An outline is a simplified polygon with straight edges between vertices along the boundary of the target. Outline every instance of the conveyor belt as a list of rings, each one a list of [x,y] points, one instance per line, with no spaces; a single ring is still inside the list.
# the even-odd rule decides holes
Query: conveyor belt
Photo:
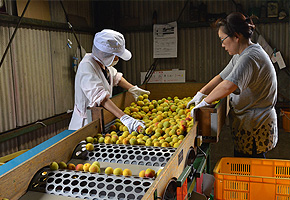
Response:
[[[123,176],[109,175],[102,173],[94,173],[84,172],[69,170],[60,170],[52,171],[48,168],[43,168],[35,175],[29,187],[29,191],[41,192],[44,193],[64,196],[85,199],[142,199],[143,196],[152,184],[154,180],[150,178],[140,178],[136,176],[129,176],[127,177]]]
[[[73,154],[72,159],[80,159],[92,161],[106,162],[115,163],[120,163],[136,165],[157,166],[164,167],[168,161],[174,153],[176,149],[169,147],[168,148],[136,145],[127,145],[105,144],[94,144],[94,151],[88,152],[85,147],[86,143],[84,142],[77,147]]]
[[[73,153],[71,159],[68,163],[79,164],[91,163],[95,161],[99,161],[101,165],[101,173],[94,173],[71,170],[61,170],[51,171],[47,166],[36,173],[31,182],[28,189],[29,193],[24,196],[43,196],[40,198],[47,198],[58,199],[58,197],[65,197],[97,200],[98,199],[135,199],[142,199],[142,198],[155,180],[151,178],[141,178],[138,176],[140,171],[149,168],[155,170],[155,172],[164,167],[176,150],[176,148],[166,147],[158,147],[138,145],[128,145],[106,144],[102,143],[94,144],[94,151],[87,151],[85,147],[87,143],[83,140],[78,144]],[[132,171],[132,176],[124,176],[108,175],[104,173],[106,167],[109,166],[115,168],[119,167],[123,169],[127,168]],[[109,128],[114,121],[105,126],[106,128],[106,132],[109,132]],[[122,132],[117,131],[118,135],[122,134]],[[46,194],[48,195],[42,195],[38,193]]]

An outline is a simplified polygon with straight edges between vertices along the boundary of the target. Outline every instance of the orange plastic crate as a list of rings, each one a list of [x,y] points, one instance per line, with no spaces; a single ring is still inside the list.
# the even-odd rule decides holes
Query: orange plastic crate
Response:
[[[244,158],[224,157],[216,165],[214,169],[215,182],[214,191],[214,198],[217,200],[290,200],[290,160],[266,159]]]

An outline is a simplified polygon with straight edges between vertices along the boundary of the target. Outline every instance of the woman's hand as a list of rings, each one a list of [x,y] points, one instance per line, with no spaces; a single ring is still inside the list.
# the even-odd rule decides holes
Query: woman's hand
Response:
[[[188,102],[187,107],[187,108],[191,107],[189,106],[194,103],[195,105],[195,106],[199,104],[207,95],[204,94],[200,92],[197,92],[196,94],[191,101]]]
[[[195,121],[195,113],[196,109],[203,107],[209,106],[212,105],[208,103],[203,99],[202,101],[191,110],[191,115]]]
[[[120,119],[120,120],[128,129],[130,133],[134,131],[137,131],[138,126],[143,126],[141,127],[145,128],[144,122],[140,120],[137,120],[132,117],[129,117],[131,116],[124,114],[126,115],[123,115]]]
[[[145,94],[150,95],[150,92],[146,90],[144,90],[138,87],[138,86],[135,86],[131,87],[129,90],[128,88],[128,92],[130,92],[133,96],[135,100],[136,102],[138,97],[139,96]]]

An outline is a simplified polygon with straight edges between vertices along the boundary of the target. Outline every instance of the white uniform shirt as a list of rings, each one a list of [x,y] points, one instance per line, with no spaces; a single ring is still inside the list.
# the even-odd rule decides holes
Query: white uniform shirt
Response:
[[[78,67],[77,73],[75,79],[75,102],[74,109],[71,121],[69,125],[69,130],[76,130],[82,127],[88,123],[87,116],[86,112],[88,107],[100,106],[102,101],[107,97],[111,97],[113,90],[113,86],[117,86],[122,77],[122,73],[117,72],[117,70],[113,67],[108,67],[110,74],[110,84],[109,84],[102,71],[101,67],[96,61],[91,53],[85,55]]]
[[[231,81],[238,86],[237,90],[230,94],[230,102],[231,108],[230,117],[235,147],[236,151],[252,155],[253,139],[255,139],[258,154],[264,152],[268,151],[275,147],[278,139],[277,120],[276,112],[274,107],[277,99],[277,82],[275,69],[269,57],[259,44],[252,44],[239,55],[234,55],[233,57],[227,66],[220,74],[222,79]]]

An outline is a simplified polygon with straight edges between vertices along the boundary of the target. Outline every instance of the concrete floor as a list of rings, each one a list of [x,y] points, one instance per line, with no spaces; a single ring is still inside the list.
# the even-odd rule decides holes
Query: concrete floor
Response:
[[[230,128],[226,125],[224,125],[220,134],[219,141],[218,143],[211,144],[210,163],[210,173],[214,173],[212,172],[217,162],[223,157],[233,157],[234,153],[234,151],[233,142],[231,137]],[[267,153],[266,157],[270,159],[283,159],[290,160],[290,133],[283,130],[281,125],[279,128],[278,138],[278,142],[275,148]]]

